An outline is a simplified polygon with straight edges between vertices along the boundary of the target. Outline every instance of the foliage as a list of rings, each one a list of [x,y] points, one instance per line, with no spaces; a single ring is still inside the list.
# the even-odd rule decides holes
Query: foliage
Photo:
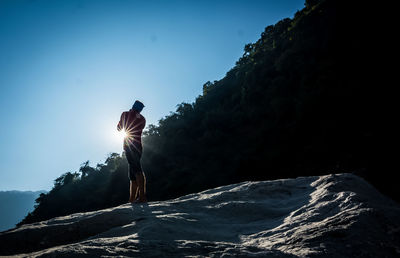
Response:
[[[208,81],[203,86],[203,93],[193,104],[183,103],[179,105],[176,112],[160,120],[159,125],[151,127],[144,138],[144,149],[143,164],[147,174],[150,200],[161,200],[221,185],[247,180],[262,180],[343,172],[355,172],[378,184],[377,177],[373,174],[377,151],[372,143],[377,141],[378,107],[370,104],[376,93],[373,75],[377,73],[372,59],[367,54],[378,44],[370,36],[371,25],[365,6],[357,2],[321,0],[307,0],[304,9],[296,13],[293,19],[286,18],[273,25],[266,27],[258,41],[245,45],[243,55],[222,80],[212,82]]]
[[[104,164],[98,164],[96,168],[90,167],[88,161],[82,164],[78,172],[73,173],[68,172],[57,178],[51,191],[47,193],[42,193],[36,200],[35,210],[31,212],[18,224],[30,223],[47,219],[57,216],[78,212],[87,211],[91,211],[115,206],[126,202],[127,195],[129,194],[129,183],[127,175],[127,163],[125,157],[113,152],[106,160]]]

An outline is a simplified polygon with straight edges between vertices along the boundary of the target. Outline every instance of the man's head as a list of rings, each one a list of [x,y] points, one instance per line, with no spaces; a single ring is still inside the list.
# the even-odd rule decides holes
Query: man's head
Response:
[[[139,113],[143,110],[144,104],[141,102],[137,100],[136,100],[132,107],[132,109],[133,109],[139,112]]]

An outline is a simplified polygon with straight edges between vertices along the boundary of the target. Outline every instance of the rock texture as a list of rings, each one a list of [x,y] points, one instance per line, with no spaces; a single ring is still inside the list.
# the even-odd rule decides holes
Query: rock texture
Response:
[[[102,256],[173,257],[191,256],[222,257],[315,257],[400,257],[400,206],[382,195],[362,179],[351,174],[333,175],[258,182],[246,182],[221,187],[181,197],[173,200],[143,204],[126,204],[113,208],[91,212],[74,214],[24,226],[0,233],[0,255],[14,255],[34,257],[98,257]]]

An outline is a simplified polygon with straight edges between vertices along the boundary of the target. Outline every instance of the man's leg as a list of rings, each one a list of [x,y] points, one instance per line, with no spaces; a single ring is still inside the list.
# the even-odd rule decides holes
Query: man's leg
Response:
[[[147,200],[145,190],[145,183],[146,179],[145,178],[144,173],[140,172],[135,175],[136,177],[139,193],[139,202],[147,202]]]
[[[136,200],[138,192],[138,187],[137,183],[134,180],[130,180],[130,195],[129,202],[133,203]]]
[[[145,172],[142,172],[144,180],[144,189],[145,197],[147,193],[146,188],[146,177],[144,173]]]
[[[133,203],[136,199],[137,192],[138,190],[138,186],[135,180],[134,172],[134,168],[133,163],[134,165],[134,160],[131,152],[126,150],[125,151],[125,155],[128,162],[128,175],[130,182],[130,193],[129,202]]]

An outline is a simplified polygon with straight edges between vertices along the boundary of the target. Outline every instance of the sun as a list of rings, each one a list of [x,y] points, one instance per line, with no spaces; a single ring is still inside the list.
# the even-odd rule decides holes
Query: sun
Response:
[[[118,142],[120,143],[123,142],[124,138],[128,135],[127,134],[125,130],[120,130],[122,131],[115,131],[114,135],[114,139]]]

